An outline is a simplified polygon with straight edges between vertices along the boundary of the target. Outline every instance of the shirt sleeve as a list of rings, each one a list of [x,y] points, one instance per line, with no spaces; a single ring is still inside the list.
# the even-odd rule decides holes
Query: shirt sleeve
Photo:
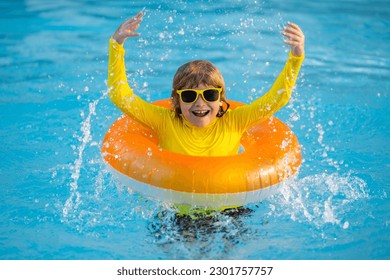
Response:
[[[168,109],[153,105],[134,94],[133,90],[130,87],[126,76],[125,61],[124,59],[125,55],[125,51],[122,45],[118,43],[112,38],[110,38],[109,45],[108,74],[107,85],[108,83],[108,95],[111,100],[121,111],[154,130],[158,130],[160,126],[164,123],[164,117],[167,115]]]
[[[289,56],[285,65],[269,91],[264,95],[250,104],[239,107],[231,111],[232,119],[233,123],[237,126],[238,129],[243,131],[255,123],[264,119],[268,118],[288,103],[289,100],[294,88],[304,56],[294,56],[290,50]]]

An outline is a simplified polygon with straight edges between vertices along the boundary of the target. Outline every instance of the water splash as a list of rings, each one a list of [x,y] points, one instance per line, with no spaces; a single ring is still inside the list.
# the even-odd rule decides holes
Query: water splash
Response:
[[[81,203],[81,196],[78,190],[78,183],[80,176],[81,169],[83,168],[84,156],[84,152],[87,146],[92,140],[91,129],[91,119],[95,114],[96,107],[101,100],[107,96],[107,92],[103,92],[103,95],[99,98],[90,103],[88,107],[89,109],[88,113],[85,119],[81,123],[81,129],[82,135],[79,137],[77,137],[80,142],[80,144],[77,149],[77,156],[74,162],[70,167],[71,173],[70,192],[70,196],[66,201],[63,208],[62,212],[65,219],[68,217],[70,212],[78,208]],[[84,115],[83,111],[81,115]]]
[[[318,229],[327,224],[335,225],[345,229],[349,227],[350,223],[346,220],[345,215],[353,206],[357,201],[369,198],[367,183],[362,179],[349,172],[347,175],[341,175],[337,173],[329,174],[325,173],[307,176],[301,179],[297,179],[291,181],[282,188],[280,194],[270,198],[270,209],[269,216],[288,216],[291,220],[312,225]]]

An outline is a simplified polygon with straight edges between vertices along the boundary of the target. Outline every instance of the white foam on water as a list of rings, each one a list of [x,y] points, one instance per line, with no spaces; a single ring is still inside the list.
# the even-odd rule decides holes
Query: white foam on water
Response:
[[[345,229],[349,227],[349,221],[345,220],[344,214],[348,211],[350,205],[359,200],[369,198],[367,183],[362,179],[350,173],[343,175],[337,173],[329,174],[325,173],[307,176],[301,179],[297,178],[287,184],[281,189],[281,193],[270,198],[270,211],[267,215],[288,216],[291,220],[303,223],[308,223],[320,228],[327,224],[337,225]]]

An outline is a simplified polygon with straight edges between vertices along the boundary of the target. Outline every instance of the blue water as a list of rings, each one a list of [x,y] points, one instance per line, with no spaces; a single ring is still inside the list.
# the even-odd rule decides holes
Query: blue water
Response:
[[[390,39],[390,2],[384,1],[355,0],[318,2],[293,0],[189,1],[106,1],[46,0],[0,1],[0,100],[1,124],[0,259],[390,259],[389,179],[389,130],[390,56],[388,50]],[[292,102],[276,115],[293,129],[302,145],[304,161],[297,177],[286,183],[280,193],[258,204],[247,206],[253,211],[234,216],[220,215],[215,218],[196,222],[177,221],[167,205],[149,200],[130,192],[109,174],[99,152],[105,132],[121,113],[111,104],[106,94],[107,54],[108,39],[123,20],[144,8],[146,13],[140,32],[143,36],[126,42],[129,81],[141,96],[150,101],[168,97],[173,76],[178,66],[191,59],[208,59],[215,63],[224,75],[229,98],[249,102],[265,93],[283,65],[287,55],[279,30],[287,20],[298,23],[306,34],[306,57]]]

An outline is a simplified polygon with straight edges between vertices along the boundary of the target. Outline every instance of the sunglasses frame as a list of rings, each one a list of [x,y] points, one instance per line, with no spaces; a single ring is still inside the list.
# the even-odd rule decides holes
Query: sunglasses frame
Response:
[[[205,89],[186,89],[176,90],[177,94],[179,95],[180,99],[183,103],[190,104],[194,103],[198,100],[199,96],[200,95],[201,95],[204,101],[209,103],[218,101],[220,98],[222,90],[222,88],[207,88]],[[181,94],[185,91],[192,91],[196,92],[197,95],[194,101],[190,102],[187,102],[183,101]],[[218,99],[214,101],[210,101],[206,100],[204,96],[204,92],[208,90],[217,90],[218,94]]]

